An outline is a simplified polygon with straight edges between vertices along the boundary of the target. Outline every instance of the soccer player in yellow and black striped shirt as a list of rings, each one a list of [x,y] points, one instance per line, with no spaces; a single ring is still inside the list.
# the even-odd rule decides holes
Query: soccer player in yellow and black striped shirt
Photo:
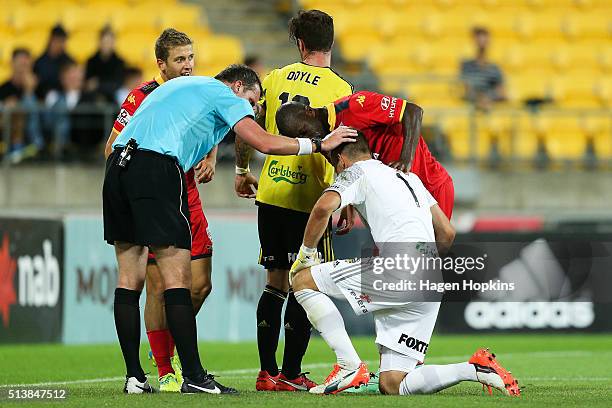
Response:
[[[258,226],[261,249],[259,263],[267,269],[267,283],[257,308],[258,345],[261,368],[256,384],[256,390],[275,391],[289,391],[306,390],[316,385],[301,372],[301,362],[309,341],[311,326],[304,311],[290,291],[288,279],[288,272],[299,251],[303,233],[313,206],[322,193],[333,181],[334,170],[321,154],[305,157],[267,156],[260,176],[256,198],[258,209]],[[289,37],[296,42],[302,61],[272,71],[263,81],[263,94],[258,122],[271,133],[278,134],[275,119],[276,110],[286,101],[297,101],[316,107],[323,106],[352,93],[352,85],[346,81],[330,68],[334,31],[332,17],[318,10],[302,11],[289,21]],[[257,180],[248,172],[249,148],[237,138],[236,143],[236,191],[240,197],[253,197],[251,186],[257,187]],[[284,317],[285,347],[281,373],[279,372],[275,356],[280,329],[282,308],[286,297],[288,301]],[[331,222],[319,246],[322,262],[333,260]],[[318,133],[316,129],[305,129],[306,134],[319,133],[324,136],[322,127]]]

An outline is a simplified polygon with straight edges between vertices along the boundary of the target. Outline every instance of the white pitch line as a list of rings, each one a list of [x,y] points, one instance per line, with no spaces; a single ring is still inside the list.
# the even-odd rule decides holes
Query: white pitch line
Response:
[[[600,352],[578,351],[570,350],[572,351],[550,351],[507,353],[501,355],[502,359],[525,356],[545,358],[570,357],[582,357],[595,355],[610,354],[611,352]],[[126,377],[110,377],[60,381],[32,383],[26,384],[0,384],[0,388],[27,387],[38,387],[81,384],[124,381]],[[612,379],[607,377],[530,377],[524,379],[528,381],[553,381],[557,380],[572,381],[607,381]],[[247,378],[240,375],[257,373],[260,368],[242,368],[244,369],[222,370],[211,370],[211,373],[220,376],[239,378]],[[458,355],[456,356],[440,356],[428,358],[426,362],[466,361],[471,355]],[[333,361],[325,363],[315,363],[303,365],[304,370],[332,367]],[[367,364],[372,364],[378,361],[366,361]]]

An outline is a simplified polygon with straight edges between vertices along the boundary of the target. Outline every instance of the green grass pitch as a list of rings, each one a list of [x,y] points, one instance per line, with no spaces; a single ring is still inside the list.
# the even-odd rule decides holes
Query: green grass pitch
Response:
[[[203,362],[210,372],[217,374],[220,382],[238,388],[241,393],[237,396],[163,394],[143,395],[123,395],[122,390],[124,369],[118,344],[78,346],[44,345],[0,346],[0,406],[35,407],[52,404],[59,407],[106,407],[121,406],[154,408],[171,406],[190,407],[236,406],[335,407],[394,406],[427,407],[496,406],[590,406],[612,406],[612,335],[515,335],[501,335],[449,336],[433,335],[426,364],[438,364],[465,361],[478,346],[488,346],[496,353],[500,362],[513,372],[523,388],[523,396],[515,399],[500,395],[488,396],[477,383],[464,383],[434,395],[422,396],[391,396],[346,394],[335,396],[317,396],[304,393],[265,393],[253,391],[258,364],[256,344],[251,342],[234,344],[216,343],[200,343],[200,350]],[[6,398],[8,388],[14,384],[32,384],[46,383],[43,388],[65,388],[69,394],[66,400],[55,402],[25,402],[11,403]],[[330,371],[334,360],[333,355],[321,339],[313,337],[303,367],[315,381],[321,381]],[[362,358],[370,362],[370,370],[377,369],[377,353],[372,338],[356,338],[354,342]],[[156,387],[155,370],[145,358],[149,346],[144,344],[141,348],[143,367],[152,371],[152,384]]]

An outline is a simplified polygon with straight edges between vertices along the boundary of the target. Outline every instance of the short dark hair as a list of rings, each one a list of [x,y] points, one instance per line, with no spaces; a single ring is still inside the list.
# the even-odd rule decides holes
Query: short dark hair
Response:
[[[297,42],[298,39],[302,40],[306,49],[310,51],[316,51],[327,52],[331,50],[334,39],[334,31],[333,18],[325,12],[318,10],[310,10],[306,11],[302,10],[289,20],[289,35],[291,40]]]
[[[482,26],[476,26],[472,28],[472,33],[474,36],[481,35],[489,35],[489,31],[486,27]]]
[[[371,151],[364,135],[361,131],[357,130],[358,135],[355,139],[355,142],[344,142],[334,149],[329,153],[329,160],[331,164],[335,167],[338,161],[338,157],[341,153],[351,158],[356,158],[363,155],[371,155]]]
[[[247,66],[242,64],[233,64],[230,65],[215,76],[215,80],[216,79],[223,82],[232,83],[236,81],[240,80],[247,89],[254,89],[256,85],[261,90],[262,88],[260,80],[257,74],[254,70]]]
[[[59,23],[52,27],[52,28],[50,32],[50,38],[55,37],[64,38],[65,40],[68,36],[68,32],[64,29],[63,25]]]
[[[247,55],[244,59],[244,65],[249,66],[255,65],[256,64],[260,62],[260,60],[259,56],[255,55]]]
[[[31,57],[31,53],[29,50],[29,49],[22,47],[18,47],[14,49],[13,48],[12,56],[12,60],[15,60],[18,56],[22,55],[26,56]]]
[[[155,54],[156,58],[165,61],[168,59],[170,49],[179,46],[191,45],[193,42],[188,35],[172,28],[168,28],[163,31],[157,39],[155,45]]]
[[[316,121],[316,118],[309,118],[306,114],[306,105],[299,102],[292,101],[282,104],[276,112],[275,119],[279,133],[288,137],[307,137],[308,135],[303,135],[303,130],[306,124],[310,121]]]
[[[99,37],[100,39],[104,37],[106,35],[110,35],[114,36],[114,32],[110,24],[107,24],[103,26],[99,33]]]

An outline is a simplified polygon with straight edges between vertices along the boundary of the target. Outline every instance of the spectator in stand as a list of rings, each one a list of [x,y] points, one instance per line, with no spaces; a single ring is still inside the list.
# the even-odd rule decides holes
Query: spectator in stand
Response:
[[[494,63],[489,61],[487,55],[490,42],[490,35],[488,30],[483,27],[475,27],[472,32],[476,48],[476,55],[474,59],[466,60],[462,62],[460,75],[465,87],[465,99],[472,103],[478,108],[482,110],[489,110],[494,103],[505,101],[506,99],[503,74],[499,67]]]
[[[56,158],[70,158],[75,153],[82,157],[85,154],[96,154],[94,148],[103,140],[104,132],[103,114],[95,113],[96,108],[99,108],[98,104],[104,101],[94,93],[84,90],[84,68],[73,61],[63,65],[60,71],[61,90],[51,90],[45,99],[45,106],[49,109],[46,113],[45,125],[54,137]],[[71,143],[72,149],[68,148]]]
[[[34,71],[37,76],[39,81],[36,93],[40,99],[44,99],[49,91],[60,89],[60,84],[59,73],[62,66],[70,62],[75,62],[66,52],[66,43],[68,36],[62,25],[58,24],[52,28],[47,46],[45,52],[36,61],[34,65]]]
[[[115,50],[115,36],[110,26],[105,26],[100,33],[99,46],[98,50],[93,56],[88,59],[86,66],[86,90],[103,95],[108,102],[114,102],[116,90],[120,88],[123,82],[124,77],[125,65],[124,60],[119,57]]]
[[[125,74],[122,86],[118,89],[115,93],[114,101],[116,105],[121,106],[126,99],[129,93],[139,85],[143,82],[143,74],[142,70],[136,67],[129,67],[125,69]]]
[[[24,157],[35,155],[43,146],[43,140],[41,132],[39,115],[37,111],[37,102],[34,92],[37,85],[37,79],[32,69],[33,61],[29,50],[22,48],[17,48],[13,50],[11,62],[12,73],[10,78],[0,86],[0,104],[1,108],[16,109],[10,118],[11,146],[6,147],[13,162],[20,162]]]

